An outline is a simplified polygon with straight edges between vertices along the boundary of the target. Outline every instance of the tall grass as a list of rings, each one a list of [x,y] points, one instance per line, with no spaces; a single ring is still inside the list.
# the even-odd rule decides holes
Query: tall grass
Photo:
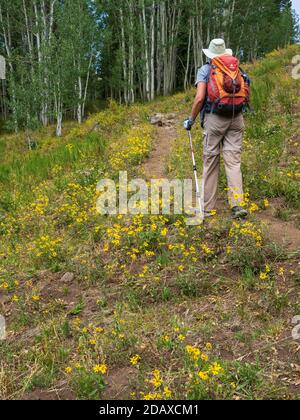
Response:
[[[97,133],[91,133],[83,139],[79,141],[71,141],[68,145],[62,144],[45,154],[43,151],[37,150],[27,154],[11,163],[3,164],[0,167],[0,185],[2,192],[0,199],[0,206],[7,208],[8,204],[12,202],[11,197],[16,190],[20,190],[23,198],[25,201],[29,200],[33,189],[41,182],[53,178],[53,170],[58,165],[63,168],[63,173],[74,170],[83,158],[87,159],[92,158],[104,159],[104,155],[106,150],[107,142],[104,138]]]

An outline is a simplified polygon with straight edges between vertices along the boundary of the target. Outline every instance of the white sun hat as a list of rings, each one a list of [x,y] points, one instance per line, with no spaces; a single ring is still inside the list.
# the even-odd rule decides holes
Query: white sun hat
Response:
[[[213,59],[219,56],[226,55],[233,55],[233,51],[230,49],[226,49],[225,41],[222,39],[213,39],[210,44],[209,49],[203,49],[204,54],[208,57],[208,58]]]

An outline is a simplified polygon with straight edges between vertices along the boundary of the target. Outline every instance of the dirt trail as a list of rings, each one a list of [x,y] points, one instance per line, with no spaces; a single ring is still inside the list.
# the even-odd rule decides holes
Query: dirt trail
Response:
[[[293,222],[286,222],[277,218],[273,216],[271,211],[267,211],[259,214],[259,219],[268,229],[268,233],[271,240],[277,243],[283,247],[287,252],[292,253],[300,250],[300,231]]]
[[[167,126],[157,127],[157,141],[152,152],[151,153],[149,159],[143,164],[141,169],[145,176],[147,180],[164,178],[166,175],[166,168],[167,162],[171,152],[172,145],[177,136],[176,128],[172,125],[173,126]]]

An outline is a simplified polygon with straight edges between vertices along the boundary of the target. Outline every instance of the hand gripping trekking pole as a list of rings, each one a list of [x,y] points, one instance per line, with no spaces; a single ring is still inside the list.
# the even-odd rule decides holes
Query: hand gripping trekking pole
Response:
[[[198,178],[196,161],[195,159],[195,155],[192,137],[191,131],[188,131],[189,138],[191,151],[192,155],[193,167],[195,177],[196,189],[196,197],[199,207],[200,208],[196,211],[200,219],[202,223],[204,219],[204,215],[202,203],[202,197],[199,186],[199,182]]]

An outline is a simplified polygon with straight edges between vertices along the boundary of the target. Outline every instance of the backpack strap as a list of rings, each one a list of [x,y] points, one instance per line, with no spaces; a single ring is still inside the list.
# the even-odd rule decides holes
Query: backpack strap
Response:
[[[250,88],[251,85],[251,80],[247,73],[244,71],[242,67],[240,67],[240,69],[242,76]],[[245,105],[245,106],[244,112],[248,112],[253,113],[256,111],[254,109],[249,102]]]
[[[205,106],[208,113],[213,114],[215,109],[216,105],[215,103],[208,103],[208,96],[207,94],[206,100],[206,104]],[[209,76],[208,83],[212,84],[211,75],[211,71],[217,67],[213,65],[211,61],[210,61],[206,63],[208,64],[210,68],[210,72]]]
[[[205,114],[208,113],[212,113],[213,111],[213,106],[209,104],[208,103],[208,94],[206,90],[206,96],[203,107],[201,111],[201,125],[203,129],[204,127],[204,122]],[[208,61],[204,64],[209,66],[211,72],[212,66],[213,68],[211,61]],[[210,75],[210,71],[209,74],[208,82],[209,84],[211,79]]]
[[[239,68],[241,72],[242,76],[246,82],[250,87],[251,84],[251,80],[249,76],[247,74],[242,68],[243,67],[239,67]]]

